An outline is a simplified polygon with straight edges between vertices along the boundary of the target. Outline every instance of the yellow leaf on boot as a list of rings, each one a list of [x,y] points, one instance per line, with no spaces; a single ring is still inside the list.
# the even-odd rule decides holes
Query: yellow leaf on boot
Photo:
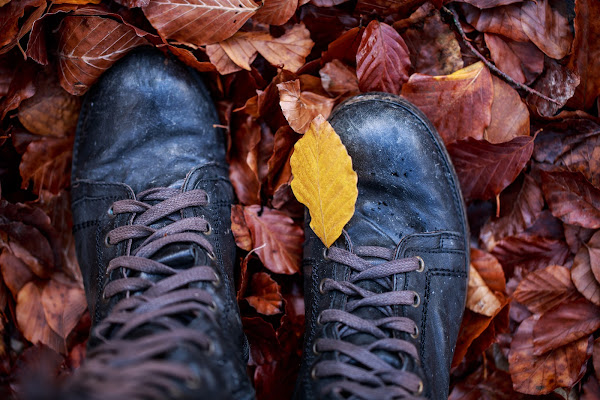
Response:
[[[311,220],[310,227],[326,246],[330,247],[341,234],[343,228],[353,215],[358,194],[357,184],[358,178],[352,167],[352,160],[338,135],[322,115],[318,115],[312,122],[306,133],[294,146],[294,152],[290,160],[293,177],[291,184],[293,192],[297,199],[309,209]]]

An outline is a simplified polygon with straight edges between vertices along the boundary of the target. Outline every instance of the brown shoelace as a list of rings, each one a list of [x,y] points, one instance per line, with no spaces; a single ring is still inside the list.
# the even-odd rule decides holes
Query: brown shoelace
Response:
[[[106,317],[94,329],[93,338],[100,343],[89,352],[87,360],[74,376],[74,385],[85,390],[87,398],[118,399],[157,399],[172,396],[182,383],[189,387],[198,383],[196,374],[190,366],[169,359],[169,354],[180,348],[210,353],[214,350],[211,340],[205,333],[187,326],[193,319],[200,317],[215,323],[216,304],[209,292],[201,287],[220,284],[219,277],[211,266],[198,265],[185,269],[176,269],[150,258],[168,245],[180,243],[195,244],[213,260],[214,252],[204,234],[211,232],[207,220],[198,217],[182,218],[182,209],[208,205],[207,193],[199,189],[186,192],[170,188],[155,188],[140,193],[135,200],[130,199],[115,201],[108,213],[114,215],[127,214],[131,216],[128,225],[115,228],[106,237],[107,246],[126,242],[126,254],[111,260],[105,272],[110,281],[105,287],[103,295],[106,300],[117,296],[121,298]],[[168,221],[160,228],[151,228],[159,221]],[[140,244],[132,248],[134,241]]]
[[[347,281],[337,281],[327,278],[322,280],[319,287],[321,294],[336,290],[349,297],[344,310],[334,309],[323,310],[318,317],[318,324],[338,323],[338,338],[320,338],[315,341],[313,349],[316,355],[334,351],[334,356],[328,359],[322,357],[317,359],[311,372],[313,379],[322,379],[333,378],[333,382],[322,387],[323,394],[334,392],[346,398],[370,400],[397,399],[417,399],[423,390],[423,383],[415,373],[397,369],[373,352],[384,351],[393,354],[401,360],[408,356],[418,362],[419,356],[415,345],[408,341],[393,336],[411,335],[414,339],[419,335],[418,328],[414,321],[405,317],[394,316],[394,306],[420,306],[420,296],[414,291],[393,291],[392,277],[397,274],[424,270],[424,263],[420,257],[393,259],[393,252],[387,248],[371,246],[356,247],[353,252],[333,247],[327,250],[326,258],[351,268],[352,274]],[[376,307],[387,316],[379,319],[366,319],[353,313],[361,307]],[[377,280],[378,283],[386,285],[386,291],[382,293],[375,293],[360,287],[360,281]],[[369,344],[353,344],[348,337],[357,334],[368,334],[374,338]],[[360,257],[372,257],[387,260],[376,266]]]

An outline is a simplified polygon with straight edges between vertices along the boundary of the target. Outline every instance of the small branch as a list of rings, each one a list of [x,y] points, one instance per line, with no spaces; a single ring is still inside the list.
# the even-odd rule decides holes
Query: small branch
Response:
[[[562,104],[556,100],[548,97],[538,91],[516,81],[496,67],[493,63],[485,58],[473,45],[467,37],[458,19],[458,16],[455,11],[444,6],[441,10],[450,15],[451,15],[455,26],[465,44],[490,70],[517,89],[521,89],[530,94],[532,94],[552,103],[562,106]]]

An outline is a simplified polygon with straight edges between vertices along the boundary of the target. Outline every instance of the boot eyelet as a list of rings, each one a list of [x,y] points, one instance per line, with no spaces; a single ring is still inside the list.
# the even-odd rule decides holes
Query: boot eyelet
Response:
[[[328,248],[324,248],[323,251],[323,256],[324,260],[328,261],[331,259],[328,256]]]
[[[216,312],[217,310],[217,305],[215,301],[212,301],[210,305],[209,304],[209,308],[212,312]]]
[[[216,259],[216,255],[212,252],[207,252],[207,255],[210,260],[215,261]]]
[[[414,297],[413,301],[412,306],[416,308],[420,306],[421,300],[419,294],[416,292],[412,292],[414,293]]]
[[[311,378],[311,379],[316,380],[317,380],[316,369],[314,366],[311,370],[310,374]]]
[[[113,246],[113,243],[110,242],[109,234],[107,233],[104,238],[104,243],[106,247],[110,247]]]
[[[112,219],[116,217],[116,213],[115,215],[114,211],[112,204],[107,211],[107,214],[110,219]]]
[[[214,343],[211,340],[208,345],[207,351],[209,356],[210,356],[214,355],[216,350],[215,347]]]
[[[425,263],[423,259],[419,256],[416,256],[417,259],[419,264],[419,268],[415,271],[418,272],[423,272],[425,268]]]
[[[324,289],[324,286],[327,278],[325,278],[321,280],[319,284],[319,291],[321,294],[325,294],[326,293]]]
[[[417,339],[419,335],[419,330],[418,326],[415,326],[415,328],[414,332],[409,335],[414,339]]]
[[[217,288],[221,287],[221,283],[222,283],[221,279],[219,275],[215,273],[215,280],[213,281],[213,285],[216,289]]]
[[[417,396],[418,396],[422,394],[424,389],[423,381],[421,380],[420,379],[419,384],[417,391],[413,394]]]
[[[312,348],[313,354],[317,356],[321,354],[320,353],[317,349],[316,347],[317,343],[316,340],[313,344]]]
[[[318,325],[323,325],[322,320],[322,314],[319,314],[317,318],[317,321],[316,321]]]
[[[208,225],[208,227],[207,231],[203,232],[204,235],[208,236],[212,234],[212,228],[210,224],[206,224]]]

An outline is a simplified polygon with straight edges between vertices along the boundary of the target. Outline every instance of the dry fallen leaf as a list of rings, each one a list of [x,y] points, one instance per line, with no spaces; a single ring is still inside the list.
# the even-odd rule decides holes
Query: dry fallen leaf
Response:
[[[491,116],[490,125],[485,129],[484,138],[492,143],[500,143],[507,142],[518,136],[529,136],[530,132],[530,119],[529,112],[526,105],[516,90],[496,76],[492,76],[494,91],[494,96],[491,111]]]
[[[305,91],[301,92],[299,79],[294,81],[284,82],[277,85],[279,92],[281,110],[292,129],[297,132],[303,134],[309,129],[309,126],[315,117],[321,115],[326,119],[329,115],[334,105],[334,100],[314,93]]]
[[[341,234],[343,228],[353,215],[355,203],[358,195],[357,184],[357,175],[352,168],[352,161],[338,135],[327,121],[321,116],[317,116],[312,122],[307,132],[296,144],[290,161],[292,169],[293,178],[291,186],[296,198],[308,208],[311,218],[310,227],[328,248]]]
[[[33,192],[39,194],[42,188],[56,194],[70,184],[70,173],[73,141],[73,137],[59,138],[46,137],[30,143],[23,157],[20,167],[21,176],[23,180],[22,187],[25,188],[29,185],[30,180],[33,180]]]
[[[267,273],[261,272],[253,274],[250,286],[250,291],[251,295],[245,298],[251,306],[255,308],[258,313],[266,315],[274,315],[280,313],[283,300],[280,286]]]
[[[273,65],[295,73],[304,65],[306,57],[309,55],[314,44],[310,37],[310,33],[303,23],[295,25],[283,35],[277,38],[267,35],[253,41],[253,45],[262,56]]]
[[[587,299],[596,305],[600,307],[600,282],[597,281],[592,270],[592,260],[597,261],[594,247],[589,246],[589,241],[587,246],[581,246],[575,257],[571,271],[571,278],[578,291]],[[597,243],[599,235],[597,233],[594,243]]]

